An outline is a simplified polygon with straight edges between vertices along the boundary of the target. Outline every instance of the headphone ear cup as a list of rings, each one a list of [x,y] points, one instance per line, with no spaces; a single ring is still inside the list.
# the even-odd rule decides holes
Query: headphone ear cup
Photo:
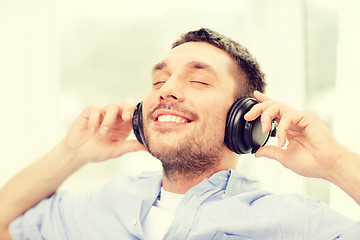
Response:
[[[141,102],[139,103],[138,103],[134,112],[132,120],[133,131],[138,141],[146,146],[145,143],[143,129],[142,109],[142,102]]]
[[[260,102],[253,98],[240,98],[233,104],[228,113],[226,121],[225,138],[225,143],[229,149],[238,154],[242,154],[253,153],[259,148],[264,145],[267,141],[271,133],[266,134],[262,133],[262,128],[261,124],[260,117],[254,120],[249,122],[244,120],[244,115],[255,105]]]
[[[238,154],[244,154],[249,152],[249,148],[247,147],[243,138],[245,125],[245,121],[243,117],[249,107],[245,107],[250,104],[248,103],[246,104],[248,98],[240,98],[232,105],[228,113],[226,121],[225,138],[225,143],[229,149]]]

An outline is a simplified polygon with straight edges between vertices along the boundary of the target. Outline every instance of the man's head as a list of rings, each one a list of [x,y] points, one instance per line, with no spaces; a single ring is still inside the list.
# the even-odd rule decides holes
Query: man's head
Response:
[[[239,86],[235,94],[236,99],[246,96],[251,96],[255,90],[262,92],[264,92],[266,84],[264,78],[264,74],[255,58],[252,56],[248,50],[237,42],[217,32],[210,29],[202,28],[195,31],[191,31],[182,35],[180,39],[173,43],[172,48],[176,47],[187,42],[205,42],[214,46],[228,53],[233,59],[236,66],[235,69],[236,70],[235,74],[239,84]]]
[[[224,169],[229,168],[228,162],[235,161],[236,155],[225,146],[224,139],[226,116],[228,111],[236,98],[251,95],[254,88],[262,92],[264,84],[254,87],[256,84],[248,84],[248,70],[240,69],[234,57],[235,51],[231,54],[215,44],[209,42],[211,38],[201,34],[204,30],[198,30],[200,39],[203,35],[204,41],[198,39],[193,41],[188,39],[196,39],[186,37],[194,34],[194,31],[184,35],[181,40],[177,41],[171,50],[162,61],[155,65],[152,76],[153,86],[143,105],[143,117],[145,141],[150,153],[161,160],[166,174],[180,173],[192,175],[201,173],[211,169]],[[246,59],[252,59],[248,52],[235,43],[227,38],[222,40],[218,37],[210,41],[217,42],[225,48],[223,42],[229,42],[229,49],[236,48],[239,56],[242,51],[242,56],[246,56]],[[241,65],[250,64],[241,59]],[[263,76],[258,69],[258,78]]]

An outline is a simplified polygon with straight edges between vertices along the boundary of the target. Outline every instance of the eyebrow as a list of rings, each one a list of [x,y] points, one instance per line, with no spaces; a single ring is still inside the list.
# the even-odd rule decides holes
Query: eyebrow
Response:
[[[218,75],[214,68],[208,64],[204,62],[198,61],[191,61],[187,63],[186,63],[185,67],[191,69],[200,69],[205,70],[213,74],[217,77],[218,77]],[[165,61],[161,61],[153,67],[152,73],[166,69],[168,66]]]
[[[188,62],[186,65],[187,68],[200,69],[202,69],[210,72],[214,74],[214,75],[218,75],[217,74],[214,68],[208,64],[204,62],[198,61],[190,61],[192,62]]]
[[[152,72],[153,74],[155,71],[159,71],[162,70],[167,67],[167,64],[163,61],[161,62],[160,62],[153,67]]]

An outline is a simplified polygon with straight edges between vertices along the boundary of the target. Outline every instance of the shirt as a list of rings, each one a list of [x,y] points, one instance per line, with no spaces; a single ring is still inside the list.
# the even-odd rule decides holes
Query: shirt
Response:
[[[360,233],[360,224],[353,221],[334,211],[318,201],[307,197],[293,194],[277,195],[259,190],[258,182],[248,179],[238,172],[233,170],[219,172],[190,189],[183,197],[178,205],[175,217],[163,239],[180,240],[222,239],[263,240],[270,239],[274,240],[305,239],[317,240],[348,239],[359,239]],[[109,240],[116,239],[145,239],[142,226],[145,217],[161,191],[162,174],[146,174],[136,178],[124,177],[117,178],[98,191],[78,196],[65,193],[57,193],[42,201],[10,224],[9,230],[13,239],[72,239],[76,240],[89,239]]]
[[[168,230],[175,216],[176,210],[179,203],[184,195],[185,194],[178,194],[166,191],[162,187],[160,193],[157,199],[152,206],[144,220],[143,227],[144,235],[147,239],[151,240],[155,240],[162,239]]]

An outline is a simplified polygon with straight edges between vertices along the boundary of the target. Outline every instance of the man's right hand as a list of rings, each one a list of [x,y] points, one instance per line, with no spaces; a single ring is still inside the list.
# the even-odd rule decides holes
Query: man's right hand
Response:
[[[65,149],[69,151],[73,154],[75,159],[84,163],[91,162],[98,162],[103,161],[120,156],[128,152],[143,150],[147,150],[145,146],[141,144],[136,140],[127,140],[128,137],[132,130],[132,118],[135,107],[131,100],[126,100],[120,104],[112,103],[102,108],[95,106],[87,106],[72,124],[62,144],[65,144]]]
[[[140,150],[146,150],[145,146],[141,144],[136,140],[126,140],[132,129],[132,117],[135,107],[130,101],[125,101],[121,104],[110,104],[103,108],[92,106],[86,108],[72,124],[65,138],[51,151],[12,178],[0,191],[0,239],[11,239],[8,229],[9,223],[42,200],[55,192],[58,188],[70,175],[89,162],[97,162],[104,161],[108,159],[118,157],[128,152]]]

